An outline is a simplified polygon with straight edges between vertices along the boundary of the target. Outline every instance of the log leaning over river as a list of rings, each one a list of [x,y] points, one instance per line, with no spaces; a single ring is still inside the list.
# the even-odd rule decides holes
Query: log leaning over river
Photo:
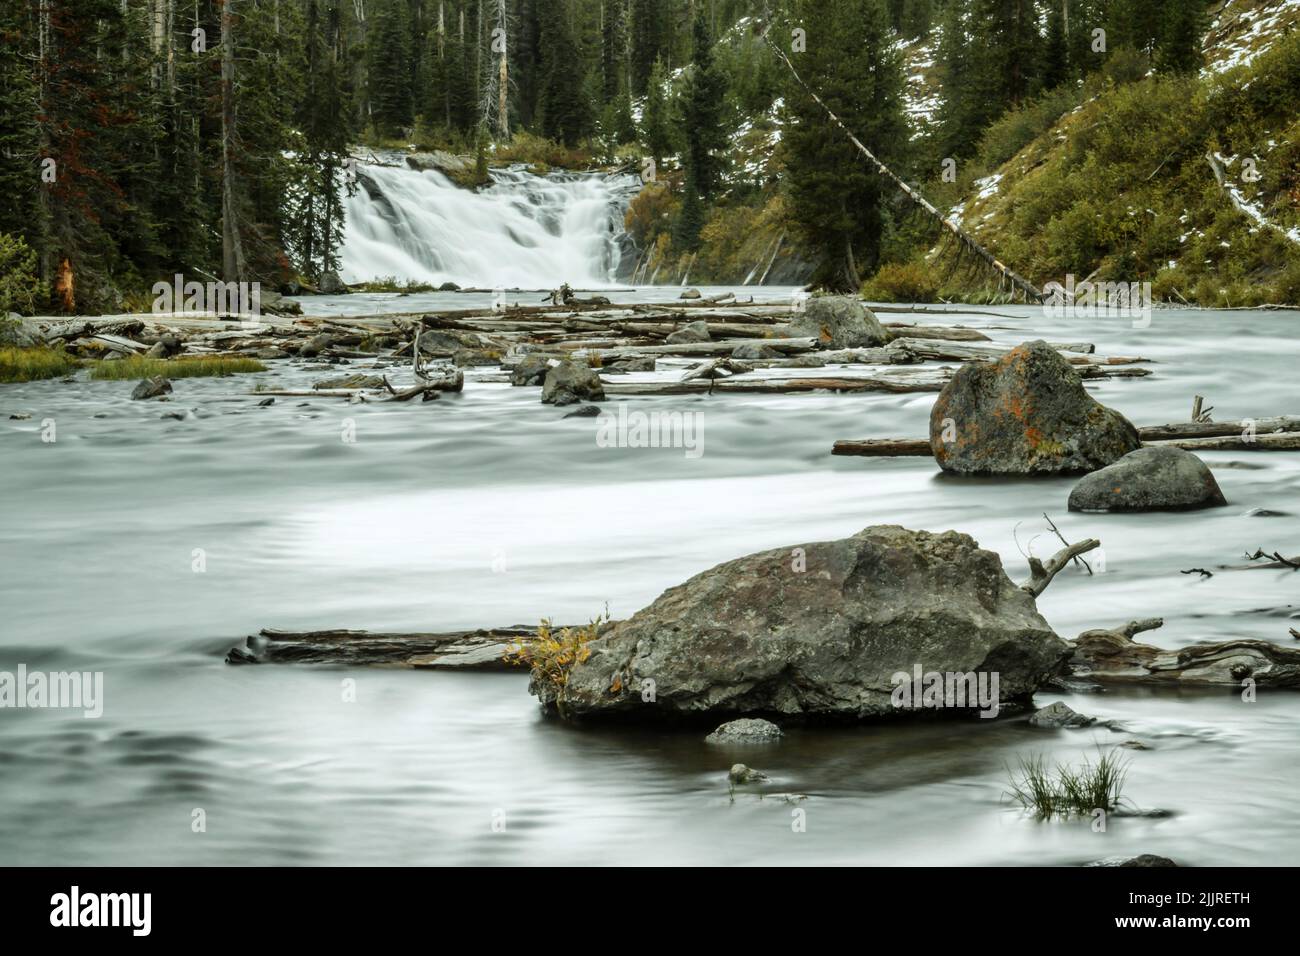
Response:
[[[1139,436],[1144,445],[1175,447],[1191,451],[1263,451],[1300,450],[1300,416],[1277,416],[1264,418],[1217,422],[1195,422],[1166,424],[1138,428]],[[932,455],[929,439],[883,438],[859,440],[843,440],[835,442],[832,449],[833,455],[873,457],[928,457]]]

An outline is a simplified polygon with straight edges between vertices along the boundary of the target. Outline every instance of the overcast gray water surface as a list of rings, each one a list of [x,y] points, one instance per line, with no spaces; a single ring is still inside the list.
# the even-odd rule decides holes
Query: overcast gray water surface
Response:
[[[1089,695],[1039,694],[1123,726],[1124,730],[1035,730],[1022,718],[790,731],[779,746],[738,754],[704,745],[700,731],[575,729],[541,719],[523,675],[224,665],[224,651],[258,628],[449,629],[630,614],[688,576],[749,551],[845,536],[877,522],[970,533],[1022,578],[1025,550],[1054,552],[1045,511],[1067,537],[1103,540],[1105,573],[1063,572],[1038,603],[1060,635],[1160,614],[1166,627],[1142,637],[1166,647],[1241,636],[1285,643],[1300,620],[1300,573],[1259,570],[1204,577],[1181,570],[1240,562],[1249,550],[1300,552],[1300,453],[1206,453],[1230,506],[1192,514],[1085,516],[1066,512],[1069,479],[959,481],[941,476],[931,460],[831,458],[834,439],[925,435],[932,394],[641,397],[634,408],[704,412],[704,451],[598,448],[593,419],[564,419],[532,390],[479,381],[432,404],[370,406],[284,398],[258,408],[254,384],[308,384],[333,372],[284,364],[258,376],[180,380],[169,404],[131,402],[129,381],[0,385],[0,593],[3,599],[0,669],[103,671],[104,713],[0,709],[0,863],[91,864],[644,863],[1068,864],[1151,851],[1192,865],[1294,863],[1300,855],[1299,693],[1261,691],[1252,704],[1232,690],[1118,690]],[[1021,318],[916,317],[987,328],[996,340],[1094,341],[1101,354],[1141,354],[1157,361],[1149,378],[1089,383],[1094,395],[1141,425],[1186,420],[1194,393],[1205,394],[1218,419],[1300,413],[1296,313],[1158,312],[1147,330],[1123,320],[1045,320],[1035,309],[1006,307]],[[1167,817],[1112,819],[1103,834],[1083,822],[1034,823],[1006,800],[1007,767],[1024,754],[1073,763],[1130,737],[1151,747],[1129,753],[1128,798]],[[468,306],[467,296],[347,297],[306,301],[316,313]],[[769,784],[729,793],[726,768],[738,758],[769,773]],[[54,420],[57,441],[41,441],[44,421]],[[350,418],[357,440],[341,440]]]

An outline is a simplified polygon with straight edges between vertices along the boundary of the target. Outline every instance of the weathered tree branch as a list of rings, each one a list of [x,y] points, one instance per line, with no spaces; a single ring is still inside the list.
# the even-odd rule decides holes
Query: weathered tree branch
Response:
[[[1029,579],[1021,584],[1021,588],[1036,597],[1040,595],[1060,570],[1077,557],[1100,546],[1100,541],[1096,539],[1088,539],[1068,546],[1057,553],[1045,563],[1032,556],[1028,559],[1031,575]]]

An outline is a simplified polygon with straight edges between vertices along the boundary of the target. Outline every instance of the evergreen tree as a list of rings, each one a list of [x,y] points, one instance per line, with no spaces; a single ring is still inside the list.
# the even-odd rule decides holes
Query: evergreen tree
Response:
[[[1201,67],[1204,58],[1201,49],[1201,44],[1206,16],[1205,5],[1198,0],[1166,0],[1163,19],[1156,54],[1157,65],[1162,72],[1173,73],[1193,73]]]
[[[643,146],[653,159],[657,167],[662,166],[664,157],[673,151],[673,132],[666,90],[667,72],[661,58],[654,63],[648,85],[642,119]]]
[[[819,258],[813,282],[835,289],[856,290],[875,267],[887,218],[885,207],[890,188],[801,85],[792,81],[785,97],[789,118],[784,139],[790,214],[805,243]],[[807,51],[794,61],[804,81],[866,146],[887,163],[906,140],[906,126],[902,110],[902,70],[885,13],[877,0],[800,0],[795,5],[796,21],[807,29]]]
[[[402,131],[412,126],[414,117],[414,99],[410,79],[411,41],[409,17],[406,0],[385,0],[384,5],[380,7],[373,26],[374,33],[368,68],[371,119],[377,132],[386,136],[402,136]]]
[[[1044,44],[1041,71],[1042,85],[1044,89],[1053,89],[1065,83],[1071,74],[1068,44],[1065,27],[1064,8],[1061,3],[1052,3],[1048,14],[1047,27],[1047,34]]]
[[[723,164],[722,152],[729,142],[723,124],[724,80],[714,65],[713,38],[705,6],[699,5],[693,23],[693,42],[692,59],[682,97],[682,137],[685,145],[683,159],[686,172],[702,199],[712,199],[720,184]]]
[[[590,106],[583,88],[583,75],[577,67],[580,61],[578,46],[563,0],[541,0],[538,5],[541,31],[542,64],[540,102],[543,134],[569,145],[575,145],[591,128]]]

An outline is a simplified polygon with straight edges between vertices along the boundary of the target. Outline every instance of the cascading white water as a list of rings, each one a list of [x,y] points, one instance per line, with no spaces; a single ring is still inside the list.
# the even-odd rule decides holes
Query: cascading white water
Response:
[[[346,234],[341,253],[341,277],[348,283],[391,277],[401,280],[483,287],[554,288],[565,282],[585,288],[614,283],[621,257],[620,240],[627,201],[640,184],[635,176],[559,173],[538,177],[521,168],[491,171],[492,185],[477,191],[458,187],[439,171],[361,164],[357,192],[346,200]]]

